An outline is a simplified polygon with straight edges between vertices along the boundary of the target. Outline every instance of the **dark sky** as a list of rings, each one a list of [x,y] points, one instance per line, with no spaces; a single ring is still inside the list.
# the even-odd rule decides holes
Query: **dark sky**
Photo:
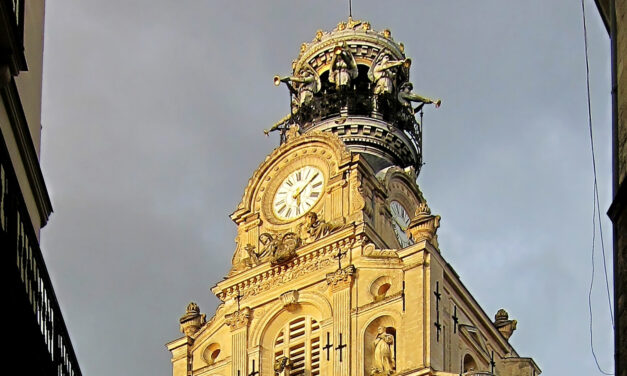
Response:
[[[170,355],[163,344],[179,337],[178,319],[191,299],[210,317],[218,302],[208,289],[227,273],[234,248],[235,226],[227,216],[236,208],[251,173],[278,142],[277,135],[266,139],[261,132],[289,111],[287,90],[271,85],[274,74],[287,74],[302,42],[311,40],[317,29],[329,30],[347,17],[346,1],[133,1],[47,1],[45,35],[42,164],[55,212],[42,232],[42,248],[84,375],[171,375]],[[593,178],[586,104],[585,67],[581,6],[579,1],[354,0],[354,18],[369,20],[375,30],[390,28],[412,59],[412,81],[417,92],[444,100],[441,109],[427,109],[424,120],[424,162],[418,182],[433,212],[442,216],[439,238],[442,253],[490,316],[503,306],[519,323],[511,341],[521,356],[532,356],[547,375],[598,375],[590,350],[588,295],[591,273]],[[606,252],[611,273],[611,226],[604,213],[611,202],[609,41],[592,0],[587,0],[593,123]],[[604,369],[612,370],[612,334],[602,270],[599,236],[597,232],[596,275],[593,293],[595,348]]]

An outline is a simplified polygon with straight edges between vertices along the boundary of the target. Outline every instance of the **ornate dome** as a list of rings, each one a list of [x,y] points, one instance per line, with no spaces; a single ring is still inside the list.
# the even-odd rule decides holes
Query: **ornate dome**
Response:
[[[440,103],[413,93],[409,80],[411,60],[405,57],[403,44],[395,42],[389,29],[378,31],[372,30],[369,22],[350,19],[339,23],[335,29],[329,32],[318,30],[311,42],[302,44],[298,58],[292,62],[292,77],[274,76],[275,85],[286,84],[290,91],[292,107],[291,113],[279,121],[268,131],[281,130],[283,143],[286,128],[296,123],[302,132],[321,131],[337,134],[351,150],[364,155],[373,168],[378,171],[391,165],[406,167],[413,166],[418,173],[422,164],[421,149],[421,126],[415,117],[425,103]],[[419,102],[419,106],[414,108],[411,102]]]

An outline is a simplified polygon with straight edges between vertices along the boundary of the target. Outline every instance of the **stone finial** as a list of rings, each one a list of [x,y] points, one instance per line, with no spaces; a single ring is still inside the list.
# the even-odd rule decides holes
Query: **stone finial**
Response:
[[[205,318],[206,316],[205,314],[201,314],[198,305],[194,302],[190,302],[187,307],[186,312],[180,319],[180,331],[189,337],[196,333],[206,322]]]
[[[516,320],[509,320],[509,316],[506,310],[502,309],[499,309],[495,316],[494,325],[505,338],[509,339],[515,330],[516,330],[517,322]]]
[[[437,247],[438,246],[437,237],[437,230],[440,225],[440,221],[441,217],[438,215],[432,215],[431,211],[426,202],[422,202],[418,207],[413,218],[408,227],[407,231],[414,242],[419,242],[423,240],[427,240]]]

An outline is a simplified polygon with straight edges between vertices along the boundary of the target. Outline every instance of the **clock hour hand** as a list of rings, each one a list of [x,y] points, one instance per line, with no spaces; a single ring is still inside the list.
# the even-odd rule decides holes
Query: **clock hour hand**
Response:
[[[318,172],[311,177],[307,183],[303,185],[293,194],[293,198],[298,200],[296,201],[299,202],[300,202],[300,196],[301,194],[308,185],[313,182],[313,180],[318,176]]]
[[[393,217],[393,219],[396,223],[401,229],[401,230],[405,232],[407,229],[404,225],[399,222],[397,218]]]

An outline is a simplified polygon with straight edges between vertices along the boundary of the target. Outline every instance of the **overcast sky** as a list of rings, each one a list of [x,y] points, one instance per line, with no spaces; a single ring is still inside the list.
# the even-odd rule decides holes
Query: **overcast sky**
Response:
[[[178,319],[192,299],[211,317],[218,301],[208,289],[228,273],[237,228],[227,216],[236,208],[250,175],[278,143],[278,136],[264,137],[262,131],[289,111],[287,90],[271,85],[274,74],[287,74],[302,42],[311,40],[317,29],[329,30],[347,17],[347,1],[272,1],[56,0],[47,2],[45,33],[42,166],[55,211],[42,233],[42,249],[84,375],[171,375],[170,355],[163,344],[179,337]],[[370,21],[374,29],[390,28],[395,39],[404,43],[413,63],[411,71],[415,91],[444,100],[441,109],[428,108],[424,118],[424,165],[418,182],[434,213],[442,215],[439,239],[442,253],[489,316],[505,307],[519,327],[510,340],[521,356],[532,356],[547,375],[599,375],[591,355],[587,296],[591,272],[593,181],[586,103],[581,1],[425,0],[354,0],[353,17]],[[593,119],[606,251],[611,272],[611,226],[604,213],[611,203],[609,40],[592,0],[587,0]],[[613,370],[612,330],[601,269],[600,244],[597,244],[595,288],[593,292],[595,349],[605,370]]]

